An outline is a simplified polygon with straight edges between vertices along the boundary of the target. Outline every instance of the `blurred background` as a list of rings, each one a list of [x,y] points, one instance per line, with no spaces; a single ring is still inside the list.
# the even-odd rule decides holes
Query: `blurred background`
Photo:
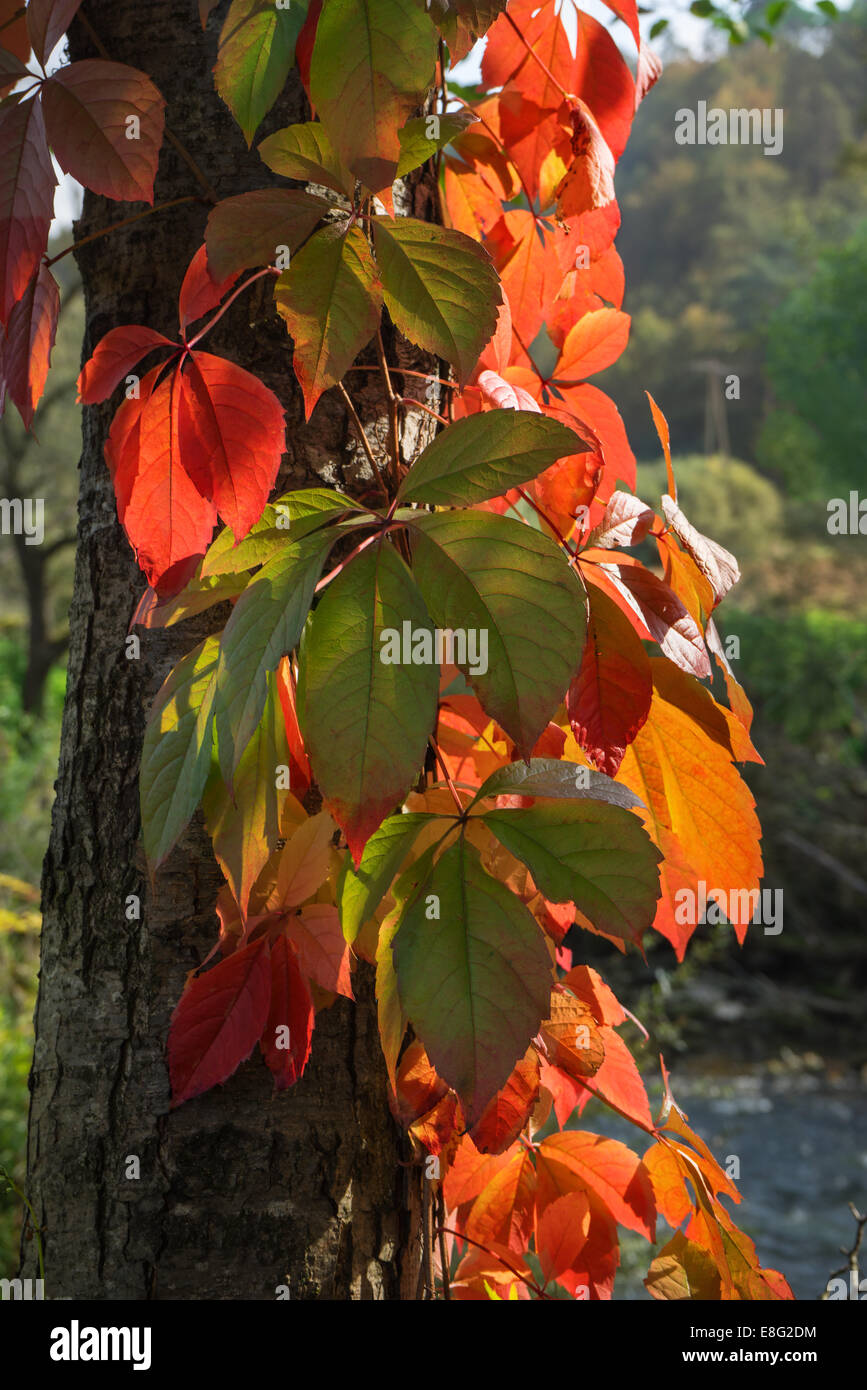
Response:
[[[669,419],[681,503],[694,525],[737,553],[744,578],[721,608],[719,627],[741,643],[735,671],[757,709],[753,737],[767,765],[745,769],[764,827],[765,887],[784,889],[784,931],[773,938],[752,930],[742,950],[729,928],[699,927],[681,968],[662,938],[647,938],[647,959],[619,958],[594,936],[583,936],[582,956],[601,971],[650,1032],[645,1073],[654,1078],[660,1049],[673,1073],[675,1094],[718,1157],[738,1156],[745,1203],[736,1217],[757,1242],[763,1263],[784,1270],[799,1298],[817,1299],[855,1232],[848,1201],[867,1211],[867,1044],[864,1027],[867,954],[867,537],[828,534],[828,501],[858,489],[867,458],[867,0],[838,13],[775,3],[738,8],[740,29],[709,22],[706,0],[690,8],[652,7],[665,76],[644,101],[616,177],[632,337],[626,354],[598,380],[620,407],[638,459],[640,495],[656,505],[666,477],[643,391],[650,391]],[[29,438],[12,412],[0,422],[0,496],[45,498],[46,536],[40,547],[0,537],[0,1166],[22,1188],[39,923],[39,883],[50,818],[64,688],[67,612],[71,596],[80,438],[74,383],[80,364],[83,310],[73,257],[56,263],[64,304],[47,393]],[[711,107],[781,107],[785,112],[783,153],[770,159],[757,147],[685,148],[674,143],[675,112],[701,100]],[[0,1179],[0,1278],[16,1266],[21,1203]],[[648,1252],[628,1244],[618,1297],[642,1297]],[[68,244],[77,195],[64,184],[52,253]],[[592,1101],[583,1121],[616,1135],[616,1117],[594,1113]],[[774,11],[773,44],[754,36],[768,11]],[[726,399],[724,382],[739,379],[739,399]]]

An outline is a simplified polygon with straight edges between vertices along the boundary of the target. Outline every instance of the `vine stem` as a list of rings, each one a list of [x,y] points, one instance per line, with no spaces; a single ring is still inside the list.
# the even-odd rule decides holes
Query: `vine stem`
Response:
[[[434,753],[457,808],[460,817],[463,819],[464,813],[464,808],[461,802],[453,781],[449,773],[435,738],[431,734],[428,741]]]
[[[370,545],[379,538],[382,532],[376,532],[362,541],[333,569],[319,581],[313,593],[318,593],[334,580],[349,564],[352,560]]]
[[[80,247],[132,224],[159,211],[165,210],[184,203],[200,201],[197,195],[188,195],[165,202],[156,204],[139,213],[111,224],[72,243],[57,254],[50,258],[44,258],[44,264],[49,267]]]
[[[388,399],[391,436],[390,443],[394,476],[394,485],[398,488],[400,481],[400,437],[398,411],[397,405],[398,397],[394,390],[381,332],[378,328],[376,336],[376,347]]]
[[[337,384],[349,414],[355,426],[365,453],[371,467],[375,479],[384,496],[386,503],[390,501],[387,489],[383,480],[364,427],[356,409],[342,381]]]
[[[218,196],[205,175],[185,147],[167,126],[164,126],[164,136],[188,166],[204,190],[209,202],[215,204],[219,201]],[[75,17],[79,20],[99,53],[106,61],[112,61],[111,57],[83,10],[79,9]]]
[[[426,373],[403,367],[394,369],[401,375],[420,379],[429,384],[434,383],[447,387],[454,391],[458,390],[457,383]],[[367,364],[356,364],[346,370],[351,371],[381,372],[381,367]]]
[[[446,426],[450,423],[446,418],[435,411],[424,403],[411,398],[403,397],[398,397],[398,403],[405,408],[416,408],[423,411],[443,425]]]
[[[280,272],[274,267],[269,266],[257,272],[235,290],[207,323],[194,338],[184,343],[187,351],[191,350],[216,324],[224,315],[239,296],[254,283],[265,276],[269,275],[278,276]]]
[[[443,1293],[444,1301],[451,1301],[449,1270],[449,1262],[445,1239],[445,1223],[446,1217],[443,1193],[440,1185],[437,1194],[437,1220],[439,1224],[437,1232],[439,1247]]]
[[[496,1255],[484,1244],[466,1235],[445,1226],[439,1226],[438,1231],[455,1236],[459,1239],[463,1240],[488,1254],[515,1275],[518,1279],[532,1290],[541,1298],[551,1302],[550,1296],[533,1279],[529,1279],[500,1255]]]

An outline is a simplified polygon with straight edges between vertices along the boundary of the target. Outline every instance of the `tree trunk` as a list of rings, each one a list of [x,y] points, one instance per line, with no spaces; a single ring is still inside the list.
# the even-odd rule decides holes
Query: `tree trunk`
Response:
[[[67,694],[52,832],[43,875],[44,922],[29,1137],[29,1194],[43,1231],[48,1299],[271,1299],[286,1284],[293,1299],[415,1298],[420,1260],[421,1177],[388,1110],[370,971],[358,970],[356,1005],[342,999],[318,1014],[311,1061],[299,1085],[276,1096],[259,1052],[227,1083],[170,1113],[165,1048],[169,1020],[189,971],[200,964],[216,939],[215,900],[220,877],[199,815],[152,885],[145,875],[139,840],[138,770],[146,712],[164,677],[180,657],[226,620],[219,608],[168,629],[141,633],[141,659],[126,659],[125,634],[143,582],[118,522],[103,448],[114,405],[84,409],[78,539]],[[167,99],[167,123],[221,198],[274,181],[215,93],[211,76],[223,5],[202,35],[191,0],[88,0],[87,17],[110,58],[147,71]],[[209,205],[203,200],[157,213],[77,251],[86,295],[85,357],[107,329],[141,321],[174,337],[180,278],[202,238]],[[205,344],[257,372],[287,407],[288,458],[280,475],[283,485],[329,484],[362,494],[371,476],[337,392],[330,392],[305,426],[286,336],[267,299],[254,293],[240,298]],[[203,192],[188,165],[167,142],[161,156],[156,202]],[[385,439],[388,418],[377,377],[359,372],[355,403],[372,437]],[[256,140],[308,113],[296,73]],[[126,215],[129,210],[88,193],[77,239]],[[72,58],[97,56],[92,35],[76,20],[69,35]],[[416,216],[430,214],[430,191],[423,179],[406,192]],[[35,1275],[35,1241],[25,1243],[24,1274]],[[126,920],[127,895],[140,897],[141,920]]]

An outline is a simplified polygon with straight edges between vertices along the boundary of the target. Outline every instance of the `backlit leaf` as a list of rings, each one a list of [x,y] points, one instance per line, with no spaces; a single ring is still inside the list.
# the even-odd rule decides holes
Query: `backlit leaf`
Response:
[[[0,284],[3,288],[0,303],[0,319],[6,324],[13,304],[22,296],[35,273],[46,247],[53,209],[56,180],[47,145],[44,119],[40,102],[32,100],[0,108]]]
[[[283,1090],[294,1084],[302,1074],[309,1058],[314,1021],[314,1010],[309,988],[302,972],[297,954],[285,935],[280,935],[272,945],[270,958],[271,990],[270,1009],[262,1031],[261,1044],[266,1063],[274,1076],[276,1089]]]
[[[501,295],[497,275],[486,249],[463,234],[406,217],[393,221],[378,217],[374,221],[374,240],[386,304],[395,325],[410,341],[452,363],[460,383],[465,384],[476,367],[481,351],[494,332]]]
[[[470,1126],[475,1124],[496,1092],[501,1088],[537,1030],[548,1005],[551,974],[547,949],[536,921],[510,890],[484,872],[478,852],[463,839],[444,853],[405,909],[392,945],[401,1003],[438,1073],[457,1091]],[[431,921],[425,908],[431,894],[439,901],[439,918]]]
[[[306,417],[310,415],[323,391],[338,382],[379,327],[383,291],[366,237],[356,226],[345,233],[340,227],[326,227],[310,239],[279,278],[275,290],[276,305],[294,341],[293,365],[304,395]]]
[[[165,101],[146,74],[126,65],[96,59],[80,61],[59,69],[42,87],[42,99],[49,144],[62,169],[92,191],[117,200],[153,202],[153,186],[163,134]],[[138,126],[129,123],[135,117]]]
[[[618,1141],[579,1131],[571,1131],[552,1135],[542,1141],[539,1150],[539,1161],[554,1169],[563,1168],[577,1177],[587,1189],[599,1196],[609,1209],[615,1221],[653,1242],[656,1217],[654,1196],[647,1172],[638,1156]]]
[[[301,189],[270,188],[245,193],[221,200],[209,214],[206,232],[209,265],[218,278],[243,269],[273,264],[280,248],[286,246],[291,254],[310,236],[317,224],[329,210],[329,203]]]
[[[652,923],[659,894],[658,863],[661,856],[635,816],[621,807],[598,802],[574,800],[543,803],[519,810],[494,810],[485,813],[485,821],[504,846],[529,868],[539,889],[554,902],[573,902],[598,930],[636,942]]]
[[[487,671],[473,670],[466,661],[460,666],[485,709],[515,741],[522,756],[528,756],[563,697],[581,653],[587,620],[583,590],[553,542],[536,530],[510,519],[477,511],[462,513],[420,513],[413,525],[413,572],[435,624],[444,629],[474,629],[487,634]]]
[[[179,662],[163,684],[150,712],[143,742],[140,778],[141,813],[145,852],[153,872],[160,866],[188,824],[201,799],[211,766],[212,742],[212,718],[219,644],[218,636],[207,639]]]
[[[159,347],[178,348],[168,338],[152,329],[139,325],[127,325],[110,330],[100,341],[78,377],[78,401],[84,404],[97,404],[107,399],[124,379],[148,353]]]
[[[292,125],[268,137],[258,145],[258,153],[266,165],[281,176],[328,187],[350,199],[354,197],[355,179],[337,158],[327,132],[321,122],[307,122]]]
[[[294,59],[295,44],[306,14],[306,0],[293,0],[288,7],[278,7],[273,0],[233,0],[220,34],[217,61],[214,72],[217,91],[233,113],[249,146],[257,128],[282,91]]]
[[[348,857],[338,885],[338,899],[343,930],[347,941],[353,942],[364,923],[371,918],[423,826],[430,823],[432,817],[425,813],[406,813],[387,818],[367,841],[359,864],[354,869]]]
[[[25,427],[29,429],[45,387],[60,309],[60,297],[58,287],[48,267],[43,262],[27,288],[11,309],[7,326],[5,343],[0,338],[0,374],[5,375],[8,394],[18,409]]]
[[[29,0],[26,16],[28,30],[34,53],[43,66],[65,32],[80,6],[82,0]],[[2,35],[4,42],[7,36],[5,30]]]
[[[605,802],[629,809],[643,804],[637,796],[606,775],[591,769],[580,767],[573,762],[547,758],[531,758],[530,763],[514,762],[498,769],[487,778],[478,791],[475,800],[493,796],[510,795],[579,799]]]
[[[431,21],[414,0],[330,0],[324,7],[317,27],[310,72],[310,100],[322,120],[341,161],[375,194],[392,186],[401,150],[397,131],[414,112],[433,77],[436,57],[436,35]]]
[[[423,763],[426,745],[434,723],[439,674],[436,665],[389,664],[381,659],[387,649],[379,638],[385,628],[400,632],[405,621],[414,629],[430,629],[430,620],[408,569],[388,542],[372,545],[356,557],[324,591],[302,645],[298,700],[300,722],[314,772],[329,810],[345,832],[356,864],[369,837],[403,799]]]
[[[612,777],[616,775],[626,749],[646,720],[652,699],[651,667],[647,653],[629,621],[613,601],[592,585],[589,591],[590,609],[587,637],[581,666],[569,689],[567,697],[567,710],[577,741],[599,769]]]
[[[271,997],[271,971],[267,938],[261,938],[229,956],[195,979],[187,986],[173,1014],[169,1030],[168,1049],[173,1107],[225,1081],[251,1053],[266,1023]]]
[[[581,442],[573,432],[540,414],[526,411],[493,411],[458,420],[436,437],[415,462],[400,489],[401,500],[432,502],[440,506],[469,505],[506,492],[509,488],[533,478],[561,458],[575,452]]]

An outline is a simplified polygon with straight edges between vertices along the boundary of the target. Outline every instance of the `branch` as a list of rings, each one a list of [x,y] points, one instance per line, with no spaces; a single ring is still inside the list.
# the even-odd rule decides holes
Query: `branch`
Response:
[[[828,1285],[833,1279],[854,1271],[857,1283],[859,1272],[858,1256],[865,1228],[867,1224],[867,1214],[861,1214],[851,1201],[848,1206],[857,1224],[855,1240],[851,1248],[847,1251],[844,1247],[840,1247],[842,1253],[847,1256],[847,1263],[839,1269],[832,1272],[829,1276],[825,1289],[820,1297],[820,1301],[825,1301],[829,1299]]]
[[[342,381],[337,383],[339,389],[343,397],[346,407],[355,426],[366,455],[372,469],[374,478],[380,488],[387,503],[390,499],[378,465],[362,422],[354,405]]]
[[[48,268],[75,250],[84,245],[140,220],[156,212],[182,204],[197,201],[203,201],[196,195],[189,195],[152,206],[139,213],[109,225],[82,238],[72,243],[63,250],[51,258],[45,257],[44,263]]]

